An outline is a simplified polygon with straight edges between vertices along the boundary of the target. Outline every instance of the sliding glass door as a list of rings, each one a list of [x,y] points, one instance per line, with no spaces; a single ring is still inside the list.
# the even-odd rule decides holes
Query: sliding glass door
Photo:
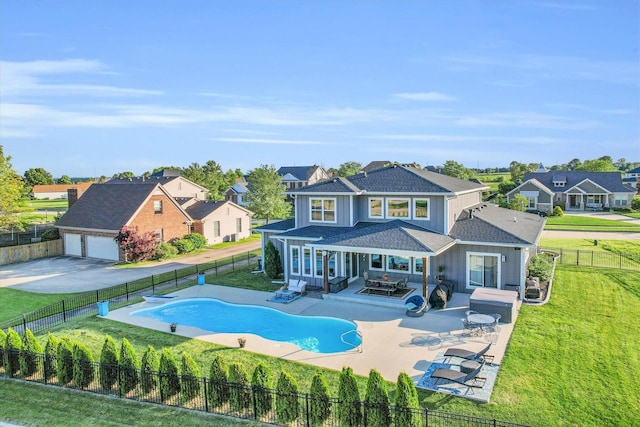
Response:
[[[474,287],[478,286],[496,288],[498,287],[500,274],[499,267],[499,254],[467,253],[467,263],[468,269],[467,274],[469,287]]]

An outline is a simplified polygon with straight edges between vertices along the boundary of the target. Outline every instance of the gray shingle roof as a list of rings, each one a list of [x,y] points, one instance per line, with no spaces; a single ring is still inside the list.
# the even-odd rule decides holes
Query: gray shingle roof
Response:
[[[295,226],[295,220],[292,218],[289,219],[273,222],[258,227],[252,228],[255,231],[280,232],[285,231],[291,229]]]
[[[308,181],[314,172],[318,168],[317,164],[312,166],[285,166],[278,169],[278,174],[281,176],[285,176],[286,174],[290,174],[295,177],[301,181]]]
[[[111,179],[105,182],[104,184],[135,184],[158,183],[164,185],[180,177],[179,175],[175,176],[156,176],[152,175],[148,177],[119,178]]]
[[[319,193],[360,192],[365,191],[369,193],[441,193],[445,194],[479,190],[487,187],[483,185],[416,168],[397,165],[393,165],[366,173],[362,173],[349,177],[326,181],[309,186],[289,191],[289,193]]]
[[[544,173],[539,173],[531,172],[525,173],[524,181],[535,178],[543,185],[555,192],[563,192],[567,190],[586,179],[589,179],[600,186],[611,192],[633,192],[633,190],[623,185],[622,178],[620,172],[593,172],[579,170],[575,171],[555,171]],[[554,177],[557,181],[557,177],[566,177],[566,183],[564,187],[558,188],[553,185]]]
[[[361,249],[366,248],[373,250],[412,252],[423,252],[437,253],[452,244],[454,240],[450,237],[442,234],[433,232],[413,224],[400,220],[394,220],[389,222],[377,223],[359,223],[355,228],[349,228],[345,231],[328,236],[315,244],[322,246],[352,247]],[[297,230],[290,233],[295,234]]]
[[[469,209],[463,211],[456,221],[450,233],[452,238],[467,242],[496,243],[503,244],[526,245],[536,244],[544,227],[545,219],[535,214],[502,208],[489,204],[479,204],[473,207],[473,218],[470,218]]]
[[[185,210],[192,218],[197,220],[201,220],[205,218],[228,202],[225,201],[199,200],[193,204],[188,206]]]
[[[160,184],[152,182],[145,183],[113,185],[103,184],[93,184],[55,224],[60,227],[73,227],[89,229],[110,230],[119,231],[121,227],[127,224],[137,210]]]

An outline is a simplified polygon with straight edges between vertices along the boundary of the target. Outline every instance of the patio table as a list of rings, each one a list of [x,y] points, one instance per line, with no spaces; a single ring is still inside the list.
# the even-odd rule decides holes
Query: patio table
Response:
[[[497,320],[492,316],[484,314],[477,313],[475,314],[471,314],[466,317],[468,321],[474,324],[480,325],[482,331],[484,332],[484,327],[494,324]]]

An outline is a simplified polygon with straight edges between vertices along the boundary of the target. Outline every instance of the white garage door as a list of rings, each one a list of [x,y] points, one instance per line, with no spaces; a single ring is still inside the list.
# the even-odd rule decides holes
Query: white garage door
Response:
[[[87,257],[112,260],[117,261],[119,260],[119,255],[117,243],[110,237],[105,237],[87,236]]]
[[[76,256],[82,256],[81,239],[81,235],[77,234],[73,234],[65,233],[64,236],[64,245],[65,255]]]

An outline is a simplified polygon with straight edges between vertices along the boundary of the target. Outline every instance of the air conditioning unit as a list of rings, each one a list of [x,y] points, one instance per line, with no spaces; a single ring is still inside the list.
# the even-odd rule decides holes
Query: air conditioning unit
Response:
[[[238,240],[238,235],[236,234],[231,234],[229,240],[232,242],[237,242]]]

